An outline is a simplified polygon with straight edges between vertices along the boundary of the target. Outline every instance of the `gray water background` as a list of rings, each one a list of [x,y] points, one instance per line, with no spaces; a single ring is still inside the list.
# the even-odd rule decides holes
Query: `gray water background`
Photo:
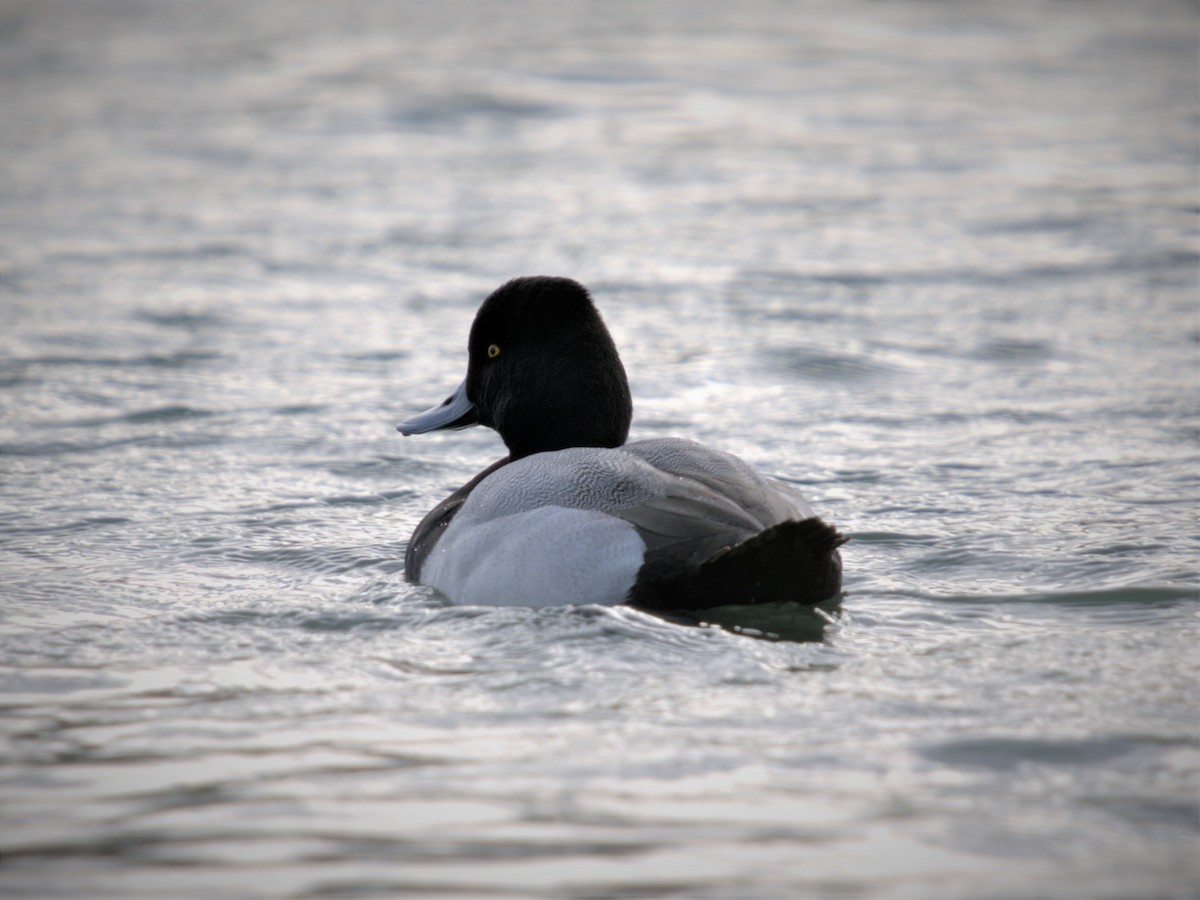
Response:
[[[0,735],[0,894],[81,897],[1196,897],[1198,871],[1198,530],[1197,52],[1200,17],[1196,3],[287,3],[11,2],[0,3]],[[783,641],[671,624],[626,609],[461,609],[402,579],[403,543],[423,512],[503,451],[486,430],[401,439],[393,423],[443,397],[463,373],[467,327],[481,298],[507,277],[568,274],[590,285],[631,372],[637,437],[683,435],[726,449],[795,484],[847,535],[845,598]]]

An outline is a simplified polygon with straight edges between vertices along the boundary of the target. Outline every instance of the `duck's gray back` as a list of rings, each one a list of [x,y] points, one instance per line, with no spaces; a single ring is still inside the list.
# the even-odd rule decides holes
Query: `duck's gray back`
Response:
[[[814,515],[801,495],[789,486],[765,478],[739,458],[685,439],[667,438],[632,442],[620,448],[573,448],[532,455],[502,467],[477,487],[459,515],[479,523],[547,506],[590,510],[615,514],[669,497],[692,497],[705,504],[707,514],[733,527],[759,529],[791,519],[803,519]]]
[[[665,438],[640,441],[625,445],[625,450],[644,460],[657,470],[701,483],[731,501],[754,518],[762,528],[788,520],[810,518],[814,513],[799,492],[788,485],[765,478],[740,458],[686,439]]]
[[[622,451],[600,448],[571,448],[562,450],[530,455],[500,468],[477,487],[459,514],[474,522],[489,521],[549,506],[611,513],[617,510],[646,502],[663,493],[662,475],[643,460]]]

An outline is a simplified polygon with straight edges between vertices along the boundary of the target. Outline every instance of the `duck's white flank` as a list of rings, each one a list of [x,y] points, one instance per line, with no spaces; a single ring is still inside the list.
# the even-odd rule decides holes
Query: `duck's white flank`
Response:
[[[525,457],[499,469],[476,488],[436,544],[423,568],[422,581],[463,604],[540,606],[573,603],[619,604],[626,598],[644,558],[645,545],[633,525],[608,513],[653,499],[661,493],[660,474],[644,462],[620,450],[574,448]]]
[[[549,606],[567,603],[616,605],[627,597],[643,561],[645,545],[632,524],[601,512],[550,506],[512,514],[463,528],[461,511],[426,560],[422,580],[461,604],[504,606]]]

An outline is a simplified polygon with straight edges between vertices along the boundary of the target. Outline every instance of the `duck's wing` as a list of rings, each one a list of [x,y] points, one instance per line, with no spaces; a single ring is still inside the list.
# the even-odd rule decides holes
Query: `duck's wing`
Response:
[[[693,479],[673,478],[667,492],[634,505],[613,510],[609,513],[634,525],[646,546],[646,558],[667,557],[695,565],[723,547],[731,546],[767,527],[762,521],[707,485]]]
[[[813,511],[799,491],[790,486],[764,477],[743,460],[731,454],[710,448],[693,441],[677,438],[664,438],[632,442],[623,448],[661,472],[704,485],[756,519],[762,528],[791,519],[800,520],[814,516]]]
[[[613,513],[634,525],[646,545],[645,562],[629,601],[656,609],[698,609],[715,606],[787,600],[808,603],[818,602],[840,591],[841,563],[837,549],[846,539],[813,514],[801,494],[788,486],[764,478],[739,458],[679,438],[638,442],[625,448],[663,473],[668,485],[665,494]]]

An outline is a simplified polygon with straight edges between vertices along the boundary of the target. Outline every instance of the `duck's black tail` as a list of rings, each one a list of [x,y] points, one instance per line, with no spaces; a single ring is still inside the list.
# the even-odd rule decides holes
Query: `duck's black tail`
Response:
[[[701,609],[727,605],[741,605],[783,601],[814,604],[830,598],[840,591],[842,567],[838,549],[848,539],[819,518],[813,517],[800,521],[787,521],[773,526],[737,544],[722,548],[698,564],[681,573],[676,571],[657,579],[651,571],[635,585],[628,601],[634,605],[659,610]]]

